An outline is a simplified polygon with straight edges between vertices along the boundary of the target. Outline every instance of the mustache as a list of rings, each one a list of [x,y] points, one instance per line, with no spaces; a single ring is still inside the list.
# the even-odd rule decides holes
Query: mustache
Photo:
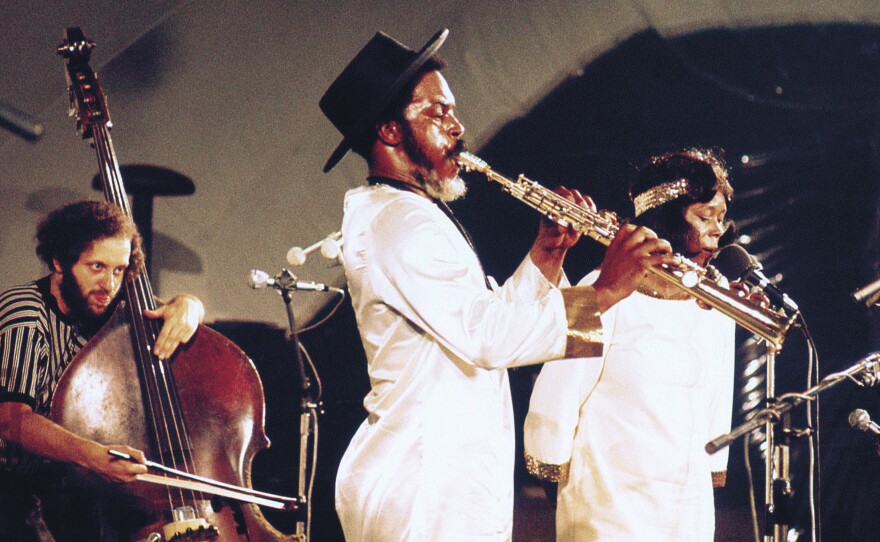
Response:
[[[467,152],[469,149],[467,144],[464,139],[459,139],[453,149],[448,153],[450,158],[456,157],[463,152]]]

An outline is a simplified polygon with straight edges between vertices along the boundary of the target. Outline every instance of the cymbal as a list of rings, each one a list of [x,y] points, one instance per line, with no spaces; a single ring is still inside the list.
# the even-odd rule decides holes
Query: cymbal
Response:
[[[133,196],[179,196],[190,195],[195,192],[194,182],[186,175],[165,167],[146,164],[127,164],[120,167],[123,182],[127,192]],[[92,187],[97,190],[103,190],[103,182],[100,172],[92,178]]]

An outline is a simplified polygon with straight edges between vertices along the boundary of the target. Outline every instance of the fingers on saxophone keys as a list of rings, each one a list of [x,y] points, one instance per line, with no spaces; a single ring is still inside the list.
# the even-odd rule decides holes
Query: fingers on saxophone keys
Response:
[[[614,240],[628,245],[641,242],[641,239],[635,239],[635,232],[638,228],[637,226],[627,223],[620,224],[620,226]]]
[[[668,241],[660,238],[651,230],[642,226],[637,226],[630,224],[626,224],[622,226],[620,231],[626,236],[625,241],[625,245],[631,250],[641,259],[642,264],[645,268],[653,266],[674,264],[675,260],[671,246]]]
[[[588,196],[584,196],[576,189],[568,189],[562,185],[553,190],[558,194],[563,196],[567,199],[576,203],[580,206],[588,208],[595,213],[596,207],[592,199]]]
[[[661,256],[665,257],[668,256],[668,263],[674,261],[672,252],[672,248],[669,242],[663,239],[657,238],[646,239],[642,244],[642,249],[651,255]]]
[[[597,212],[597,207],[591,197],[587,196],[583,196],[583,205],[590,209],[593,212]]]
[[[639,252],[641,259],[641,263],[645,270],[651,267],[657,267],[665,265],[674,265],[676,261],[675,256],[671,253],[671,248],[668,242],[663,239],[654,239],[646,240],[642,245]]]
[[[646,244],[658,238],[656,234],[651,230],[645,227],[631,224],[623,224],[615,237],[623,237],[623,244],[628,247],[635,248],[644,248],[642,245]]]

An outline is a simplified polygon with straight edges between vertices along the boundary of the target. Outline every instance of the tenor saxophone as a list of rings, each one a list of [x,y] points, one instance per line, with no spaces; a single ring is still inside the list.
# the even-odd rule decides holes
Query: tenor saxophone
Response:
[[[673,254],[674,263],[650,268],[653,274],[703,303],[729,317],[748,331],[759,336],[777,351],[781,349],[786,335],[797,315],[763,306],[727,287],[722,275],[711,266],[703,267],[681,255]],[[462,152],[458,157],[459,165],[466,171],[476,171],[485,175],[489,180],[499,183],[504,191],[537,210],[547,218],[563,226],[569,226],[606,246],[610,244],[621,227],[617,214],[607,210],[594,211],[581,206],[521,175],[515,181],[496,172],[483,160],[468,152]]]

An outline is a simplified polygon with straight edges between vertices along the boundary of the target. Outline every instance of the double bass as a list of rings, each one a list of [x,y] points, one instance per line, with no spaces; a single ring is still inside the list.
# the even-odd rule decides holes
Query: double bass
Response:
[[[201,325],[189,343],[181,345],[170,360],[160,360],[151,353],[161,323],[144,317],[143,311],[157,307],[149,280],[143,268],[137,279],[124,281],[124,295],[106,324],[82,349],[64,372],[51,402],[50,419],[77,434],[102,443],[121,442],[142,450],[162,474],[142,475],[142,479],[128,484],[110,484],[85,471],[75,470],[72,478],[95,499],[100,541],[151,542],[291,542],[303,540],[299,535],[285,535],[271,526],[254,503],[253,495],[267,495],[251,489],[250,470],[253,457],[269,444],[264,429],[265,406],[262,383],[250,359],[235,344],[211,329]],[[103,93],[88,63],[93,45],[78,28],[68,28],[67,38],[57,50],[65,59],[73,115],[77,113],[77,125],[84,139],[90,139],[97,155],[105,198],[132,215],[109,132],[111,123]]]

